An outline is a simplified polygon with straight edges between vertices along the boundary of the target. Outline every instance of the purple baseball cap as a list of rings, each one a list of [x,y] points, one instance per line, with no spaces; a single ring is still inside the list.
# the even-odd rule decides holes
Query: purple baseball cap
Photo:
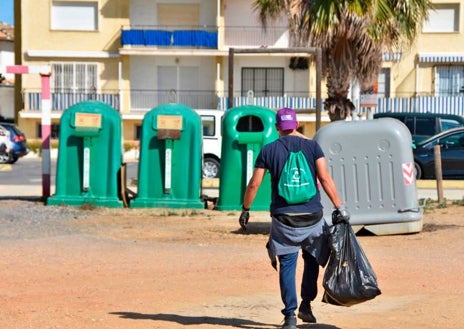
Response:
[[[278,111],[276,115],[276,124],[279,130],[283,131],[286,130],[293,130],[297,128],[297,121],[296,114],[294,110],[289,108],[283,108],[279,110]]]

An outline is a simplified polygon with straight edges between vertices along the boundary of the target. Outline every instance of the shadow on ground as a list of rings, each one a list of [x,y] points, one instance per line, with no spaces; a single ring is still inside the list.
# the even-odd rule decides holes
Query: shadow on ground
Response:
[[[233,328],[256,329],[271,329],[280,328],[282,324],[268,324],[244,319],[234,318],[227,318],[204,316],[186,316],[174,314],[147,314],[131,312],[112,312],[109,314],[118,315],[123,319],[144,320],[164,321],[171,322],[175,322],[183,326],[190,326],[206,324],[213,325],[228,326]],[[303,329],[307,328],[318,329],[341,329],[335,326],[324,324],[308,324],[306,325],[299,325],[298,328]]]

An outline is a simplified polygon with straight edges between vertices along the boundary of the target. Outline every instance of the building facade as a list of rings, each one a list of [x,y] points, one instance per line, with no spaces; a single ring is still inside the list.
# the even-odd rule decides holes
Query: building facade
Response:
[[[236,56],[233,67],[229,67],[229,49],[250,48],[268,49],[293,47],[285,19],[275,22],[264,31],[251,6],[252,1],[246,0],[21,0],[16,19],[16,33],[21,35],[15,49],[23,65],[50,65],[52,69],[51,83],[53,137],[57,137],[59,121],[62,111],[80,100],[95,99],[104,101],[122,114],[124,140],[138,140],[143,115],[160,104],[171,102],[182,103],[194,109],[227,109],[228,97],[233,97],[233,104],[256,103],[272,108],[290,106],[308,113],[315,107],[316,89],[316,73],[313,57],[300,58],[286,54],[255,54]],[[459,98],[464,87],[464,30],[461,9],[463,1],[446,1],[436,0],[436,7],[413,46],[385,56],[384,67],[378,81],[379,110],[390,110],[397,99],[398,107],[417,111],[419,101],[444,97]],[[40,76],[24,75],[21,80],[20,96],[23,102],[18,117],[19,124],[30,138],[40,138]],[[305,133],[311,135],[314,130],[314,114],[300,115],[310,125]],[[229,95],[229,76],[233,73],[233,95]],[[326,124],[329,120],[323,115],[323,120]],[[322,98],[326,97],[322,86]]]
[[[12,74],[8,74],[0,72],[0,120],[14,120],[14,84],[15,76]],[[0,67],[3,67],[14,64],[14,28],[8,24],[0,22]]]

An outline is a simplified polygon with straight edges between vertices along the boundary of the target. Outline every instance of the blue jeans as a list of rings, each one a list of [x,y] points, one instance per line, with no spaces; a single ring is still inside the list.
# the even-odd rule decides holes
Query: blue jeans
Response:
[[[279,278],[281,297],[285,307],[281,312],[286,316],[289,315],[294,315],[298,305],[296,287],[296,270],[297,266],[298,252],[294,253],[278,256],[280,265],[279,274]],[[310,254],[303,250],[302,255],[304,262],[304,267],[301,286],[301,298],[304,303],[308,304],[316,298],[317,294],[317,281],[319,273],[319,265],[314,257]]]

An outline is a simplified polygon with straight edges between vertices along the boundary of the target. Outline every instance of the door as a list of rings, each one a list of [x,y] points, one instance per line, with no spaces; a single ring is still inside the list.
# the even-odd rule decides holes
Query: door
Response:
[[[189,66],[158,66],[158,80],[159,100],[163,103],[182,103],[192,108],[199,108],[199,104],[200,100],[198,91],[199,87],[199,67]]]
[[[442,171],[444,177],[453,177],[464,176],[464,132],[457,132],[459,133],[452,134],[445,137],[440,140],[441,149]]]

